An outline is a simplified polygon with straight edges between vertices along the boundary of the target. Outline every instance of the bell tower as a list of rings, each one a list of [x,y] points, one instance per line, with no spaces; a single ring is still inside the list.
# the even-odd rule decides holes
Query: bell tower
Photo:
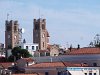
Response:
[[[46,19],[42,19],[40,18],[38,19],[34,19],[34,23],[33,34],[33,43],[35,43],[39,44],[39,49],[42,50],[46,50],[47,49],[47,45],[49,41],[48,40],[48,36],[49,38],[48,34],[49,35],[46,28]]]
[[[19,44],[19,26],[18,21],[9,20],[11,21],[6,20],[5,23],[5,48],[7,49],[11,49],[15,47]]]

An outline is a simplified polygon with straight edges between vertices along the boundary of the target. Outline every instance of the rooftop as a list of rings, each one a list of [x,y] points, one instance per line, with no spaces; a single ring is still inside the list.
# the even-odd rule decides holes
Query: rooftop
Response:
[[[1,63],[0,61],[0,66],[1,66],[6,69],[11,66],[12,66],[12,63],[14,62],[3,62]]]
[[[39,75],[37,74],[11,74],[14,75]]]
[[[84,64],[77,64],[69,62],[44,62],[46,63],[42,63],[34,64],[30,66],[27,67],[30,68],[48,68],[53,67],[51,68],[56,67],[54,68],[59,67],[82,67],[82,66],[86,67],[88,65]]]
[[[82,48],[76,49],[78,48],[73,48],[66,53],[66,55],[74,55],[87,54],[100,54],[100,48],[92,47],[88,47],[86,48]]]
[[[32,62],[35,61],[31,58],[21,58],[24,60],[28,62]]]

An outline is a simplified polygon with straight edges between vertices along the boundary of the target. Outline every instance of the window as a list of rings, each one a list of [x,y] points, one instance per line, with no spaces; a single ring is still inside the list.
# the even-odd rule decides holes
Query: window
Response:
[[[92,73],[89,73],[89,75],[92,75]]]
[[[97,66],[97,63],[93,63],[93,66]]]
[[[84,74],[87,75],[87,73]]]
[[[28,46],[26,46],[26,49],[28,49]]]
[[[59,71],[57,75],[61,75],[61,71],[60,73]]]
[[[35,24],[35,30],[39,30],[39,24]]]
[[[42,29],[45,29],[45,24],[42,24]]]
[[[50,56],[50,53],[46,53],[46,56]]]
[[[14,31],[17,31],[17,27],[15,25],[14,27]]]
[[[44,46],[44,41],[43,43],[43,48]]]
[[[45,72],[45,75],[49,75],[49,73],[47,72]]]
[[[9,27],[8,25],[6,28],[7,31],[10,31],[11,29],[10,25]]]
[[[96,73],[93,74],[96,75]]]
[[[32,50],[34,50],[34,46],[32,46]]]
[[[21,48],[21,46],[18,47]]]
[[[38,50],[38,46],[36,46],[36,50]]]

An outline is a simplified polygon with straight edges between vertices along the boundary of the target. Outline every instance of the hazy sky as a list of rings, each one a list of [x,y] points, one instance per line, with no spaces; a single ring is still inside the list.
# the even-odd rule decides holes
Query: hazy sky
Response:
[[[100,34],[100,0],[0,0],[0,42],[4,43],[5,37],[4,39],[5,25],[5,21],[7,18],[7,13],[9,13],[9,20],[18,20],[20,25],[20,27],[25,28],[25,33],[23,34],[23,38],[25,38],[27,42],[28,43],[32,43],[33,33],[32,35],[33,29],[33,19],[36,18],[38,19],[39,17],[46,18],[47,26],[47,28],[50,34],[50,43],[53,44],[55,43],[58,44],[66,46],[68,42],[69,46],[71,44],[75,47],[76,47],[78,43],[79,45],[80,43],[81,47],[89,45],[90,40],[91,42],[96,34]],[[39,13],[40,10],[40,15]]]

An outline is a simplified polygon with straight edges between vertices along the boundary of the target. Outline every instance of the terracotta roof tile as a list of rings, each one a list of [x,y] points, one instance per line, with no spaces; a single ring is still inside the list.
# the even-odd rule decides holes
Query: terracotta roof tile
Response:
[[[46,62],[44,63],[34,64],[28,67],[33,67],[40,68],[53,67],[64,67],[64,64],[60,62]]]
[[[65,54],[69,55],[73,55],[84,54],[100,54],[100,48],[97,48],[93,47],[95,48],[91,48],[87,47],[89,48],[83,48],[77,49],[73,49]]]
[[[11,74],[14,75],[39,75],[37,74]]]
[[[68,67],[87,67],[88,65],[87,64],[83,64],[82,62],[82,64],[78,64],[69,62],[64,62],[65,66]]]
[[[5,62],[3,63],[4,62],[0,63],[1,66],[6,69],[11,66],[12,66],[12,62]]]
[[[47,68],[50,67],[48,68],[52,67],[56,67],[54,68],[59,67],[77,67],[88,66],[84,64],[78,64],[67,62],[46,62],[44,63],[34,64],[30,66],[27,67],[30,68]]]
[[[32,62],[35,61],[31,58],[21,58],[28,62]]]

